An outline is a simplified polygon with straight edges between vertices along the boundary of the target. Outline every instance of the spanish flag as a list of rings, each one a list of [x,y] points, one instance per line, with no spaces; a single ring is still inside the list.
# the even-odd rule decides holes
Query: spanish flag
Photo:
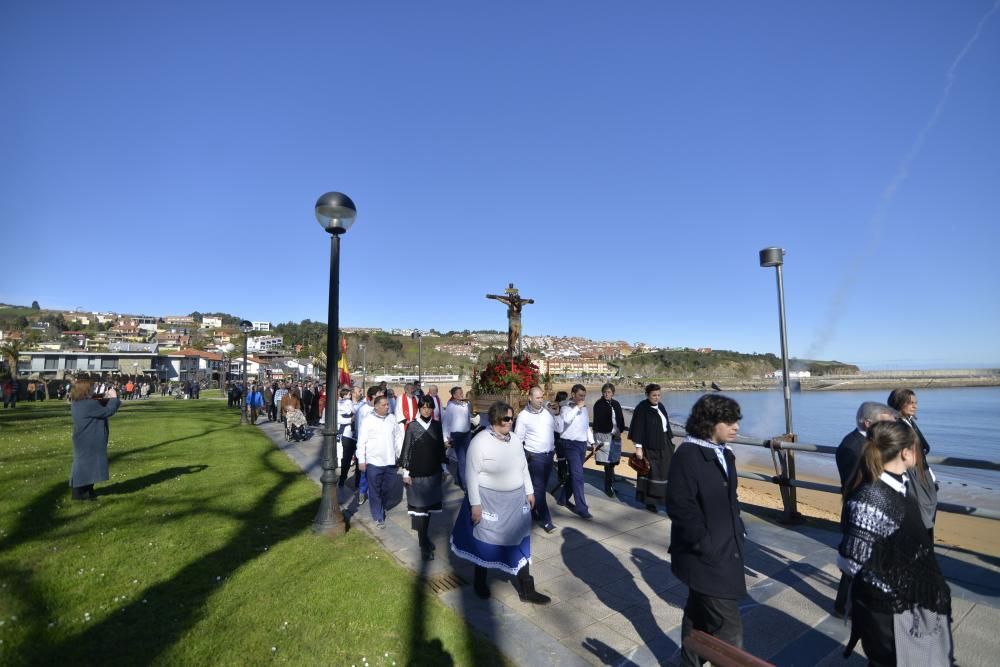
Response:
[[[346,337],[341,337],[340,341],[341,353],[338,364],[339,372],[339,386],[349,385],[351,383],[346,355],[348,346]]]

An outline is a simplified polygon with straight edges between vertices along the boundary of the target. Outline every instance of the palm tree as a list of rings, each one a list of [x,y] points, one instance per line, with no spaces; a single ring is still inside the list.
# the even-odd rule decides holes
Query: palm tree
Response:
[[[18,360],[21,354],[27,347],[26,343],[22,340],[11,340],[0,344],[0,355],[7,362],[11,378],[16,378]]]

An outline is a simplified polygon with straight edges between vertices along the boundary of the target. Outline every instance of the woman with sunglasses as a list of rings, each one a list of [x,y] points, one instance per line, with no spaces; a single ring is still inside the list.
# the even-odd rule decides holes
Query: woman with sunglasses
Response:
[[[458,514],[451,538],[451,549],[459,557],[475,564],[474,590],[483,600],[491,596],[487,583],[487,569],[498,569],[517,577],[520,600],[535,604],[547,604],[551,598],[535,591],[533,578],[529,574],[530,550],[531,510],[534,506],[535,498],[521,439],[513,434],[513,407],[499,400],[491,406],[488,413],[492,428],[482,431],[473,438],[467,454],[465,476],[467,495]]]

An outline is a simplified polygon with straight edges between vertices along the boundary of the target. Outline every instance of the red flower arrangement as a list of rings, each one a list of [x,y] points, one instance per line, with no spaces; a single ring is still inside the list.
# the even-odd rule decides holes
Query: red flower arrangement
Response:
[[[508,391],[512,383],[518,391],[526,392],[533,386],[538,385],[540,381],[540,375],[538,367],[533,363],[527,355],[511,355],[505,352],[498,355],[488,363],[486,368],[480,372],[473,375],[473,389],[476,393],[487,394],[496,394]]]

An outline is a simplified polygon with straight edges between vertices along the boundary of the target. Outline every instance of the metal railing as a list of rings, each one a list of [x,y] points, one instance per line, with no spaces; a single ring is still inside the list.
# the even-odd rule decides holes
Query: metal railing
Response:
[[[838,447],[793,441],[784,436],[763,440],[744,436],[737,436],[731,444],[760,447],[771,452],[776,474],[772,476],[754,472],[738,471],[738,476],[742,478],[773,483],[784,490],[798,488],[841,495],[841,489],[838,485],[796,479],[793,471],[789,471],[786,458],[782,453],[799,452],[835,455]],[[927,456],[927,462],[932,465],[993,471],[1000,471],[1000,462],[957,457]],[[938,502],[938,511],[995,520],[1000,520],[1000,511],[953,503]],[[797,508],[794,499],[790,500],[789,495],[783,492],[782,497],[785,504],[785,516],[790,519],[797,515]],[[675,435],[687,436],[686,430],[682,424],[671,421],[671,427]],[[631,412],[632,408],[622,409]]]

